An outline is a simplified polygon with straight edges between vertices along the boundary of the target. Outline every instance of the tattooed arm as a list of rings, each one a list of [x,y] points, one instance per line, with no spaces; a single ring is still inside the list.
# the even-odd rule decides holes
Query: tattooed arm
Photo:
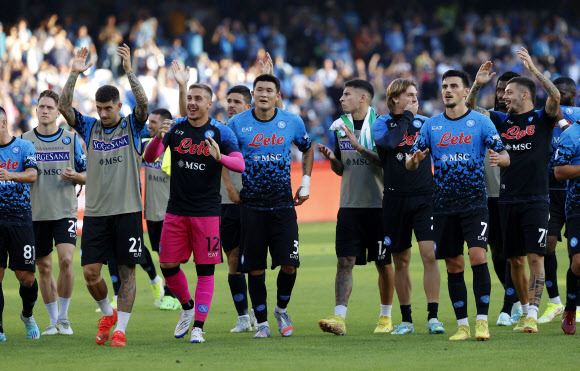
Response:
[[[553,83],[540,72],[535,66],[533,62],[531,57],[526,49],[522,47],[517,53],[520,58],[523,62],[525,66],[536,78],[542,87],[546,92],[548,94],[548,98],[546,102],[545,110],[548,115],[555,118],[558,114],[560,102],[560,93]]]
[[[496,74],[495,72],[491,73],[490,72],[492,65],[491,61],[488,61],[481,65],[469,94],[466,100],[466,105],[468,108],[485,115],[489,117],[490,116],[488,111],[480,107],[476,106],[477,98],[481,87],[490,81],[492,77]]]
[[[86,64],[86,60],[88,55],[88,48],[81,48],[77,53],[71,65],[71,71],[63,89],[58,104],[58,108],[60,112],[66,120],[69,125],[73,127],[75,126],[76,122],[75,114],[72,108],[72,103],[76,81],[79,75],[91,67],[93,63]]]
[[[117,49],[117,55],[123,59],[123,67],[125,71],[131,87],[131,89],[135,98],[137,105],[134,110],[135,118],[138,123],[143,123],[147,120],[148,114],[148,99],[142,86],[133,72],[131,68],[131,56],[129,47],[125,43]]]
[[[346,135],[354,149],[364,158],[370,161],[375,165],[381,167],[381,162],[377,152],[368,149],[361,145],[358,141],[355,135],[352,130],[345,125],[343,125],[342,128],[345,132]]]

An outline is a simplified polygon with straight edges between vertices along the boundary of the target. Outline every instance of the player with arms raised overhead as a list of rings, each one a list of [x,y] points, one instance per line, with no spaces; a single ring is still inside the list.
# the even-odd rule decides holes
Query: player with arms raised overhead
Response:
[[[141,85],[131,68],[130,48],[124,44],[116,52],[122,59],[124,68],[137,104],[132,114],[124,117],[119,114],[122,105],[118,89],[110,85],[104,85],[97,90],[95,95],[98,119],[83,115],[71,106],[77,77],[93,65],[86,63],[88,49],[80,48],[72,62],[70,75],[63,89],[59,103],[59,111],[87,144],[87,172],[86,203],[81,244],[83,273],[89,291],[103,313],[95,340],[97,344],[105,344],[109,339],[110,329],[117,323],[110,346],[117,347],[127,346],[125,332],[131,313],[136,291],[135,280],[135,264],[145,263],[143,252],[142,212],[143,208],[140,187],[140,169],[142,161],[141,135],[147,119],[148,100]],[[107,294],[107,286],[101,275],[101,267],[113,257],[117,259],[119,266],[121,285],[118,300],[118,312],[111,307]]]
[[[402,314],[402,322],[392,334],[414,333],[414,327],[411,312],[411,277],[409,267],[411,256],[411,238],[414,230],[424,268],[423,283],[427,301],[427,326],[429,334],[438,334],[446,332],[442,324],[437,318],[440,287],[440,275],[434,251],[433,232],[433,207],[432,203],[433,179],[430,156],[421,162],[417,171],[410,172],[405,168],[406,155],[410,153],[422,126],[427,118],[417,114],[419,104],[417,98],[417,83],[408,79],[396,79],[387,88],[387,104],[391,113],[379,118],[373,127],[374,137],[378,147],[378,152],[383,165],[385,190],[383,202],[383,228],[385,244],[388,254],[392,254],[395,267],[395,284]]]
[[[22,135],[23,139],[32,142],[35,147],[39,176],[36,182],[31,185],[31,199],[36,245],[36,261],[39,271],[39,287],[51,322],[42,335],[72,335],[73,331],[68,320],[68,311],[74,284],[74,271],[72,263],[76,244],[77,201],[75,185],[86,183],[86,157],[78,136],[57,126],[59,96],[53,90],[46,90],[40,94],[37,107],[38,127]],[[59,270],[58,285],[52,274],[53,260],[52,253],[54,244],[58,252]]]
[[[358,79],[345,82],[343,94],[340,100],[344,114],[331,125],[330,129],[335,131],[335,146],[334,151],[320,144],[318,146],[321,153],[330,161],[332,170],[341,177],[340,207],[337,218],[335,247],[338,261],[335,282],[335,315],[319,321],[319,326],[323,331],[341,335],[346,333],[345,322],[348,302],[353,286],[352,270],[356,264],[363,265],[373,260],[379,274],[379,287],[381,303],[381,311],[375,333],[387,333],[393,330],[391,314],[394,286],[394,274],[387,246],[383,244],[382,226],[380,222],[383,190],[382,173],[372,130],[377,119],[374,109],[369,106],[374,94],[374,88],[369,82]]]
[[[19,292],[23,307],[20,317],[25,325],[28,339],[36,339],[40,338],[40,332],[32,313],[38,294],[38,285],[34,275],[35,269],[35,244],[30,201],[30,184],[36,181],[38,177],[35,151],[34,146],[30,142],[14,137],[9,133],[7,117],[4,108],[0,106],[0,342],[6,341],[3,326],[4,297],[2,287],[2,281],[7,267],[13,270],[20,284]],[[8,266],[8,256],[11,260]]]
[[[511,165],[501,171],[500,212],[505,253],[511,264],[513,280],[522,305],[523,316],[514,330],[532,333],[537,332],[538,311],[545,280],[544,259],[548,229],[549,209],[549,156],[552,146],[553,130],[559,109],[560,95],[558,90],[535,66],[527,50],[523,48],[517,52],[524,65],[536,78],[548,94],[545,108],[534,110],[536,91],[535,82],[525,77],[514,77],[508,83],[503,98],[506,102],[509,114],[475,108],[490,117],[500,133],[511,159]],[[477,74],[468,106],[475,107],[475,100],[480,89],[494,75],[489,73],[493,64],[488,61],[481,66]],[[525,272],[526,256],[530,270],[529,285],[526,279]]]
[[[222,263],[219,226],[221,197],[219,192],[222,165],[234,171],[240,172],[244,171],[244,163],[234,135],[229,128],[209,117],[213,93],[209,86],[202,84],[194,84],[189,87],[187,95],[187,106],[188,116],[177,119],[170,131],[167,123],[163,123],[155,137],[147,147],[144,158],[146,162],[154,162],[168,147],[171,155],[171,176],[169,200],[162,229],[160,259],[161,269],[168,286],[180,301],[182,309],[174,334],[177,339],[188,334],[190,322],[194,320],[190,343],[204,343],[203,328],[210,308],[214,290],[214,278],[215,264]],[[186,277],[180,265],[188,261],[193,253],[197,275],[197,282],[194,301],[190,294]]]
[[[488,212],[484,176],[484,166],[486,147],[489,152],[489,160],[493,166],[509,166],[509,157],[492,122],[488,118],[466,107],[465,100],[469,92],[469,77],[465,71],[449,70],[442,75],[442,96],[446,108],[444,113],[428,119],[421,128],[419,137],[412,149],[413,155],[407,157],[406,168],[414,171],[430,152],[434,167],[435,188],[433,193],[434,211],[433,222],[436,257],[445,260],[447,269],[449,295],[453,305],[459,328],[457,332],[449,340],[465,340],[471,338],[467,312],[467,293],[464,277],[464,267],[463,246],[465,241],[468,246],[470,264],[473,272],[473,287],[477,310],[477,315],[475,336],[477,340],[486,340],[490,338],[487,319],[490,299],[491,283],[487,260]]]
[[[263,338],[271,336],[267,317],[265,273],[267,262],[268,246],[272,259],[272,269],[281,265],[277,280],[277,304],[275,308],[275,314],[282,336],[290,336],[293,332],[293,327],[286,309],[291,297],[299,264],[299,247],[297,217],[294,207],[302,204],[309,196],[310,176],[313,164],[313,149],[303,121],[299,116],[276,107],[276,103],[280,96],[280,82],[275,76],[264,74],[255,78],[253,95],[256,107],[232,117],[228,123],[236,135],[245,160],[246,168],[242,178],[243,186],[241,193],[242,210],[241,265],[241,272],[249,272],[248,289],[259,327],[254,334],[254,338]],[[293,199],[290,178],[291,148],[292,141],[303,152],[302,159],[303,180]]]

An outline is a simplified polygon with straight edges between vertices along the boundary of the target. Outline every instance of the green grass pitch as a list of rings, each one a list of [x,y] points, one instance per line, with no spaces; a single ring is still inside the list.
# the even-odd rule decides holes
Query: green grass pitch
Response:
[[[575,352],[580,344],[580,336],[565,336],[560,329],[560,316],[549,324],[540,325],[538,334],[513,333],[511,328],[497,327],[495,323],[503,302],[502,288],[494,273],[488,253],[492,282],[490,324],[491,340],[487,342],[468,341],[451,343],[447,338],[458,329],[447,291],[445,268],[440,261],[442,276],[439,316],[448,333],[444,335],[428,335],[426,329],[426,302],[422,285],[422,264],[415,244],[411,266],[414,289],[412,302],[415,334],[400,336],[372,334],[379,314],[379,300],[376,271],[373,265],[355,267],[353,292],[350,299],[347,320],[347,335],[340,337],[324,333],[317,327],[318,320],[332,314],[334,306],[334,277],[336,270],[336,258],[334,252],[334,223],[317,223],[300,225],[300,243],[301,265],[289,309],[295,330],[291,338],[281,338],[273,314],[277,271],[267,271],[269,321],[273,336],[269,339],[253,340],[250,334],[229,334],[237,318],[227,282],[227,264],[220,264],[216,270],[216,290],[205,329],[206,344],[189,344],[187,335],[184,339],[173,339],[173,331],[178,319],[178,311],[163,312],[153,306],[153,299],[147,275],[137,266],[137,297],[127,332],[128,346],[120,349],[96,345],[94,341],[99,314],[95,313],[96,305],[85,288],[78,250],[75,259],[75,286],[69,315],[75,335],[69,337],[61,336],[42,337],[34,341],[26,339],[24,327],[19,318],[21,306],[16,279],[11,271],[7,270],[3,283],[5,299],[4,324],[7,342],[0,344],[0,370],[29,370],[36,366],[45,369],[124,370],[131,369],[303,369],[379,369],[392,368],[425,369],[553,369],[578,369]],[[568,262],[565,246],[562,242],[558,247],[560,294],[565,298],[565,273]],[[472,292],[471,271],[466,269],[471,330],[474,337],[475,305]],[[34,314],[42,332],[48,324],[48,317],[40,293]],[[192,262],[184,266],[193,295],[195,284],[195,271]],[[395,295],[393,318],[395,324],[402,320]],[[548,294],[544,292],[540,313],[545,309]],[[112,292],[106,268],[103,273]]]

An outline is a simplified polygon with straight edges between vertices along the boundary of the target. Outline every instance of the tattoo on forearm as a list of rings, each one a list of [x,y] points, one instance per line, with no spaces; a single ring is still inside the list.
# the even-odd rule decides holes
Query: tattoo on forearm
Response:
[[[335,160],[330,162],[331,166],[331,170],[337,174],[338,175],[342,175],[343,173],[344,167],[342,163],[338,160]]]
[[[481,88],[480,86],[473,85],[468,96],[467,95],[466,103],[467,107],[471,109],[475,109],[478,95]]]
[[[123,265],[119,264],[119,273],[121,281],[121,284],[118,295],[118,307],[119,311],[130,313],[135,299],[136,290],[135,273],[135,265]]]
[[[74,92],[74,90],[78,76],[71,74],[67,80],[62,90],[58,105],[59,110],[69,125],[74,126],[75,117],[72,108],[72,103]]]
[[[363,147],[357,151],[361,154],[361,156],[370,161],[374,164],[378,166],[382,165],[381,164],[380,159],[377,153],[364,147]]]
[[[137,106],[135,110],[137,117],[140,121],[144,121],[147,116],[148,103],[148,99],[146,95],[142,86],[138,80],[135,74],[131,71],[127,75],[133,94],[137,103]]]
[[[534,306],[539,307],[542,293],[544,287],[545,281],[545,273],[539,273],[537,274],[531,274],[529,284],[529,304]]]
[[[353,286],[352,271],[354,264],[354,258],[352,258],[352,263],[349,258],[339,258],[337,266],[337,270],[335,282],[335,305],[342,305],[346,306],[348,302]]]
[[[559,102],[558,95],[559,97],[559,92],[555,85],[538,70],[536,69],[533,73],[542,87],[546,92],[551,99],[552,97],[552,107],[549,107],[551,113],[555,112],[553,111],[558,108]]]
[[[310,156],[310,154],[308,153],[303,153],[302,160],[302,168],[303,174],[306,174],[307,172],[308,163]]]

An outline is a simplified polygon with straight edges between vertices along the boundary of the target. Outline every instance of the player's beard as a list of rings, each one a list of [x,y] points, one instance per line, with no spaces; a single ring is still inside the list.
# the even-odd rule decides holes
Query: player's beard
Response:
[[[453,102],[454,103],[445,104],[445,107],[448,108],[453,108],[457,106],[457,103]]]

